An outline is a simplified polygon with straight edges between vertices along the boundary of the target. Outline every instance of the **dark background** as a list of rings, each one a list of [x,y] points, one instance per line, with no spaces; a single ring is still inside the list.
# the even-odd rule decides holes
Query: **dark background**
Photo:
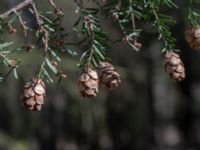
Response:
[[[186,68],[186,79],[180,83],[175,82],[169,79],[163,68],[161,51],[162,47],[162,43],[157,40],[157,35],[152,32],[148,23],[137,23],[141,28],[145,29],[140,40],[143,45],[142,50],[138,53],[134,51],[128,46],[122,43],[118,43],[112,46],[108,53],[117,69],[122,77],[122,84],[117,90],[109,91],[101,87],[99,95],[95,98],[89,99],[80,97],[77,86],[77,81],[79,73],[77,65],[78,57],[73,58],[66,54],[62,54],[62,65],[68,76],[68,78],[62,82],[58,90],[53,84],[47,84],[47,100],[43,110],[40,112],[30,112],[21,107],[19,99],[24,83],[31,79],[36,70],[36,66],[40,64],[39,57],[41,50],[37,49],[30,53],[20,53],[18,57],[23,60],[23,64],[19,70],[19,80],[15,80],[12,75],[0,85],[0,150],[200,150],[200,69],[199,65],[200,61],[200,52],[190,49],[184,38],[185,23],[183,14],[184,10],[184,1],[177,1],[181,6],[179,10],[171,9],[164,10],[167,14],[172,15],[177,21],[176,25],[172,26],[172,31],[177,40],[177,49],[181,49],[180,54]],[[57,0],[58,5],[60,5],[65,13],[65,17],[63,25],[70,32],[77,16],[75,13],[75,5],[72,0],[61,1]],[[110,39],[115,40],[122,36],[118,27],[114,25],[105,17],[101,17],[103,24],[103,28],[110,33]],[[22,33],[19,29],[15,36],[6,34],[0,38],[9,41],[15,41],[15,48],[23,43]],[[3,12],[18,3],[18,0],[2,0],[0,3],[0,12]],[[51,10],[46,0],[38,1],[37,5],[44,10]],[[34,24],[34,20],[30,14],[23,14],[29,24]],[[69,41],[77,40],[77,36],[71,36]]]

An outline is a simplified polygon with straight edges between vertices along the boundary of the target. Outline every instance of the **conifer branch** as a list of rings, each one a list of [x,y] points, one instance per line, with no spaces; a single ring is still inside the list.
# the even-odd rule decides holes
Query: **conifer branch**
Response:
[[[47,53],[49,45],[49,33],[48,32],[42,24],[42,21],[40,17],[36,7],[35,4],[35,3],[30,4],[32,5],[33,10],[32,11],[36,18],[36,21],[39,27],[39,31],[42,35],[42,39],[45,46],[44,50],[45,52],[46,53]]]
[[[137,9],[138,3],[132,0],[126,1],[119,1],[115,0],[117,1],[109,2],[103,6],[104,14],[106,14],[106,16],[111,16],[114,21],[120,28],[123,34],[123,38],[122,41],[123,41],[134,49],[134,50],[138,51],[141,49],[142,45],[142,44],[137,41],[137,39],[140,35],[141,30],[136,28],[135,17],[140,18],[140,13],[138,13]],[[131,27],[130,25],[131,23]]]
[[[138,38],[142,30],[138,28],[138,24],[144,23],[144,20],[150,23],[153,21],[153,26],[158,34],[158,39],[163,41],[164,45],[163,52],[173,51],[175,46],[176,39],[172,36],[172,32],[170,30],[170,25],[175,22],[171,16],[162,13],[162,8],[177,8],[176,4],[173,3],[173,0],[126,0],[91,0],[86,2],[82,0],[73,0],[78,5],[75,13],[79,15],[77,20],[74,25],[74,31],[69,33],[61,26],[62,24],[63,13],[60,8],[57,7],[55,0],[49,0],[49,5],[54,11],[53,15],[50,20],[49,14],[47,11],[39,10],[36,6],[34,0],[24,0],[24,1],[15,6],[4,13],[0,15],[0,33],[8,29],[9,34],[15,34],[17,30],[14,26],[14,21],[18,21],[24,33],[24,37],[28,37],[27,30],[34,33],[37,40],[33,45],[27,45],[22,47],[22,49],[18,48],[14,51],[25,50],[28,52],[33,49],[35,44],[41,44],[44,51],[41,54],[42,61],[39,68],[38,74],[38,78],[45,78],[47,82],[54,82],[49,71],[58,77],[60,82],[61,77],[66,77],[62,70],[58,67],[58,63],[61,62],[58,51],[67,52],[73,56],[77,53],[72,49],[76,46],[81,50],[80,67],[89,68],[95,70],[96,67],[100,67],[104,61],[108,60],[106,53],[109,47],[108,33],[101,28],[102,23],[99,16],[103,15],[111,17],[109,19],[115,23],[119,27],[121,34],[117,41],[123,41],[138,52],[142,45],[138,42]],[[165,67],[171,78],[180,80],[184,79],[184,67],[178,55],[173,52],[166,56],[166,63]],[[10,45],[10,41],[6,43],[0,44],[0,58],[5,65],[13,68],[14,70],[15,77],[17,77],[16,70],[17,66],[16,59],[12,59],[8,58],[12,52],[12,50],[5,50],[4,48]],[[198,49],[200,48],[199,39],[199,28],[191,28],[187,33],[186,39],[192,48]],[[199,26],[200,15],[196,11],[192,9],[192,5],[199,2],[199,0],[190,0],[188,21],[192,27]],[[26,6],[36,19],[37,29],[29,29],[21,15],[22,11]],[[81,37],[81,41],[70,45],[70,43],[65,39],[76,32]],[[116,79],[120,76],[112,71],[114,70],[112,65],[106,64]],[[97,6],[88,8],[83,5],[90,2]],[[180,62],[171,68],[171,64],[174,59]],[[98,76],[95,74],[95,81],[98,87]],[[172,69],[176,68],[179,72],[178,74]],[[169,60],[168,57],[171,59],[173,55],[173,60]],[[119,80],[113,83],[117,83],[118,85]],[[73,44],[73,48],[69,47]],[[14,13],[13,17],[10,16]]]
[[[19,11],[24,8],[31,4],[32,2],[33,4],[33,0],[24,0],[24,1],[15,6],[4,13],[2,14],[0,14],[0,18],[4,19],[8,17],[12,14]]]
[[[173,36],[172,38],[172,34],[168,25],[172,23],[174,23],[174,22],[173,18],[164,14],[161,14],[159,11],[159,7],[155,7],[158,6],[159,6],[163,3],[158,2],[158,4],[156,5],[149,0],[148,3],[151,13],[152,12],[154,19],[155,17],[154,21],[155,19],[153,26],[156,27],[159,34],[159,38],[157,38],[163,40],[164,44],[164,48],[163,48],[162,52],[170,51],[174,51],[173,50],[175,46],[175,42],[176,40]],[[149,17],[147,18],[152,18],[150,17]]]

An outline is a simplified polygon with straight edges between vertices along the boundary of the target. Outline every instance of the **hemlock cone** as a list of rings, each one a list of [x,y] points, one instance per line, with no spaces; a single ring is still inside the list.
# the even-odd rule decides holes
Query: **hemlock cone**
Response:
[[[95,97],[97,95],[98,91],[99,82],[97,73],[96,71],[91,69],[92,68],[85,68],[81,73],[79,79],[79,88],[80,92],[83,97]]]
[[[188,28],[185,33],[185,38],[188,43],[189,44],[191,48],[198,50],[200,50],[200,27],[195,27],[191,28]]]
[[[24,106],[30,110],[35,111],[40,111],[42,109],[42,105],[44,104],[46,96],[45,84],[44,83],[42,80],[43,79],[37,78],[33,78],[32,80],[26,83],[23,90],[22,101]]]
[[[182,81],[185,77],[185,70],[184,65],[179,56],[179,55],[173,52],[167,52],[165,55],[164,61],[164,65],[165,71],[169,74],[171,79],[173,79],[177,81]]]
[[[120,74],[116,72],[116,70],[113,65],[107,62],[101,62],[98,68],[98,72],[100,77],[100,82],[110,89],[113,89],[118,87],[121,82],[120,75]]]

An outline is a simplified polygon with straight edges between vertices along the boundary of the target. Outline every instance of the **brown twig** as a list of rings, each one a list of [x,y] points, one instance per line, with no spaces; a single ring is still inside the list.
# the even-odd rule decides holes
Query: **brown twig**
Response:
[[[31,3],[32,9],[33,9],[32,12],[36,19],[36,21],[39,27],[43,26],[42,25],[42,22],[39,16],[38,10],[37,9],[35,3]]]
[[[54,0],[49,0],[49,1],[51,5],[54,9],[57,9],[57,7]]]
[[[39,27],[40,31],[41,35],[42,33],[43,39],[42,37],[43,41],[43,42],[45,46],[45,50],[44,48],[45,53],[45,55],[48,50],[49,34],[48,32],[43,25],[41,20],[39,14],[35,5],[35,3],[31,3],[33,9],[32,12],[35,16],[36,17],[36,21]]]
[[[20,13],[16,12],[14,12],[18,17],[20,26],[24,33],[24,37],[27,37],[27,28],[24,21],[23,20],[23,19]]]
[[[135,15],[134,16],[132,5],[133,1],[131,0],[129,0],[130,5],[131,9],[131,16],[132,28],[132,32],[135,32],[136,28]],[[133,42],[134,46],[138,49],[135,50],[140,50],[142,48],[142,44],[137,41],[137,37],[135,35],[133,38]]]
[[[157,12],[154,7],[150,0],[148,2],[151,9],[152,9],[152,13],[155,18],[159,23],[160,21],[160,20],[158,16]]]
[[[61,8],[58,8],[55,2],[55,0],[49,0],[50,3],[53,8],[55,13],[58,17],[62,17],[63,16],[63,12],[62,12]]]
[[[26,7],[32,3],[34,1],[32,0],[24,0],[24,1],[15,6],[4,13],[2,14],[0,14],[0,18],[4,19],[8,17],[12,14]]]

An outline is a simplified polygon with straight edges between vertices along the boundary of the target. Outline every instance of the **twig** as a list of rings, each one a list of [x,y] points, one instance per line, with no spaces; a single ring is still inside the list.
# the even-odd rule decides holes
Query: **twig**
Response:
[[[54,0],[49,0],[49,1],[51,5],[54,9],[57,9],[57,7]]]
[[[89,39],[91,44],[91,47],[89,52],[89,56],[88,60],[87,67],[90,67],[92,59],[93,53],[95,52],[93,52],[94,38],[94,33],[93,24],[89,17],[87,15],[86,17],[85,15],[84,20],[89,28],[88,35],[89,35]]]
[[[15,6],[9,10],[4,13],[0,15],[0,18],[4,19],[8,17],[12,14],[26,7],[32,3],[33,3],[33,0],[24,0],[24,1]]]
[[[45,50],[44,48],[45,53],[45,55],[48,50],[49,34],[48,32],[43,25],[41,20],[39,14],[35,5],[35,3],[31,3],[33,10],[32,11],[36,18],[36,21],[39,27],[40,31],[41,35],[42,33],[43,39],[42,37],[43,41],[43,42],[45,46]]]
[[[24,21],[23,20],[21,14],[17,12],[14,12],[18,17],[21,29],[22,29],[24,33],[24,36],[26,39],[27,35],[27,28]]]
[[[164,47],[163,52],[169,51],[173,51],[174,46],[175,46],[174,42],[176,41],[175,38],[174,39],[171,35],[171,33],[170,29],[169,29],[163,26],[168,23],[163,21],[162,21],[158,14],[159,10],[159,8],[156,8],[152,2],[150,1],[152,0],[149,0],[148,3],[149,7],[151,10],[153,17],[154,15],[155,21],[155,26],[157,26],[157,31],[159,35],[160,38],[158,38],[164,42]]]
[[[32,13],[35,15],[36,21],[39,27],[43,26],[42,25],[42,22],[39,16],[39,14],[36,7],[35,3],[31,3],[33,9]]]
[[[56,15],[59,17],[63,16],[63,12],[62,12],[61,8],[58,8],[55,2],[55,0],[49,0],[50,3],[54,10]]]

